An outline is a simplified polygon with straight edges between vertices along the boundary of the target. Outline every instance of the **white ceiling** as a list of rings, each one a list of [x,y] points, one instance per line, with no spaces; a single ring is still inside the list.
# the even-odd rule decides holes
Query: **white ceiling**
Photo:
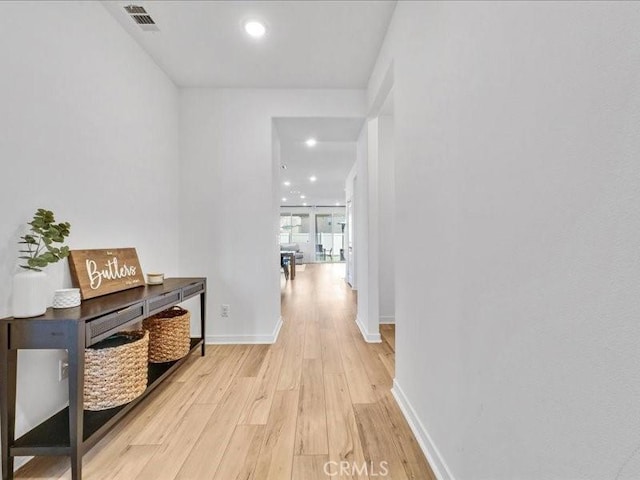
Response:
[[[305,202],[310,206],[333,206],[337,203],[344,206],[345,196],[344,190],[346,177],[354,163],[356,158],[356,142],[365,118],[274,118],[274,124],[280,140],[281,163],[287,166],[286,170],[281,170],[280,180],[281,197],[287,198],[287,202],[281,202],[281,206],[301,206]],[[318,141],[315,147],[308,147],[304,141],[312,137]],[[313,175],[318,178],[314,183],[308,179]],[[291,181],[291,186],[285,186],[283,181]],[[299,195],[305,195],[306,199],[301,199]]]
[[[395,1],[142,1],[123,1],[102,1],[105,7],[173,80],[178,86],[247,88],[252,87],[277,88],[365,88],[395,6]],[[144,6],[159,28],[159,32],[145,32],[125,13],[123,6],[132,4]],[[247,19],[258,19],[267,25],[267,35],[259,40],[249,38],[242,28]]]

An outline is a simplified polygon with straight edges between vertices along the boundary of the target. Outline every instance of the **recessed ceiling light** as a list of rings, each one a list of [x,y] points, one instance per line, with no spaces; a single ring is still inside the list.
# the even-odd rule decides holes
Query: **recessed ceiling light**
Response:
[[[264,24],[258,21],[254,20],[249,20],[244,25],[244,29],[248,35],[254,38],[260,38],[264,36],[266,32],[266,28]]]
[[[287,200],[286,196],[285,198],[284,196],[282,199],[283,202],[286,202]]]
[[[286,186],[290,186],[291,184],[291,182],[289,181],[285,181],[282,183]]]
[[[304,199],[307,197],[304,195],[300,195],[300,199]]]
[[[317,178],[316,176],[312,176],[308,179],[312,182],[314,182],[318,179]]]
[[[336,206],[340,206],[340,202],[336,202]]]
[[[307,203],[305,202],[303,202],[303,206],[307,206]]]
[[[314,138],[310,138],[305,141],[307,142],[305,142],[308,147],[313,147],[317,144],[317,140]]]

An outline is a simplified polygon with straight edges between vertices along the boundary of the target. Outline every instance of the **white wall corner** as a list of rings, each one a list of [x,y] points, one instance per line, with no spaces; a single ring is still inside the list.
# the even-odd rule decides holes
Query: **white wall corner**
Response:
[[[380,316],[379,319],[379,323],[382,324],[395,324],[395,316]]]
[[[455,480],[455,479],[444,459],[424,426],[421,422],[409,400],[395,378],[391,391],[395,399],[408,423],[429,463],[435,475],[438,480]]]
[[[381,337],[379,332],[373,333],[369,333],[365,327],[359,316],[356,319],[356,323],[359,328],[362,335],[364,339],[367,343],[381,343]]]
[[[272,333],[267,335],[255,335],[251,334],[241,335],[206,335],[206,344],[272,344],[277,341],[283,322],[282,316],[280,316]]]
[[[387,97],[392,88],[393,88],[394,80],[393,59],[390,59],[384,71],[384,75],[377,85],[370,84],[368,92],[369,98],[369,106],[368,117],[371,118],[378,116]]]

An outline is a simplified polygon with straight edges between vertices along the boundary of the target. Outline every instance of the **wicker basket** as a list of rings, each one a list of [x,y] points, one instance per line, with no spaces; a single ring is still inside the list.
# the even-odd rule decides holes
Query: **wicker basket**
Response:
[[[119,332],[118,336],[126,337],[127,343],[112,347],[100,348],[100,343],[91,348],[85,349],[84,410],[103,410],[126,404],[141,395],[147,387],[148,375],[148,364],[147,357],[148,353],[149,335],[144,331]]]
[[[149,361],[153,363],[162,363],[177,360],[187,355],[190,349],[190,312],[177,306],[171,308],[148,318],[143,321],[143,328],[149,331],[150,338],[149,347]]]

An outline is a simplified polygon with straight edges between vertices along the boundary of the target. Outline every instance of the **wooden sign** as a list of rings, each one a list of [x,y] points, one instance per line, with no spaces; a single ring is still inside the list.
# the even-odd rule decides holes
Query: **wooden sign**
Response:
[[[81,295],[84,300],[135,287],[144,286],[145,281],[135,248],[123,248],[119,249],[71,250],[69,256],[69,262],[72,280],[74,287],[80,288]]]

